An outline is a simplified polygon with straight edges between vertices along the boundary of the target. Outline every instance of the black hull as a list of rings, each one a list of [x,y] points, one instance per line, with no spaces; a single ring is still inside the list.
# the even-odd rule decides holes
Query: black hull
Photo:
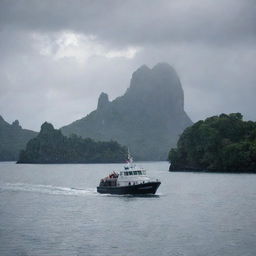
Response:
[[[97,187],[97,191],[98,193],[107,194],[116,194],[120,195],[127,194],[135,195],[148,194],[155,194],[157,190],[161,183],[162,182],[148,182],[150,183],[145,183],[136,185],[124,186],[119,187],[109,186],[101,186]]]

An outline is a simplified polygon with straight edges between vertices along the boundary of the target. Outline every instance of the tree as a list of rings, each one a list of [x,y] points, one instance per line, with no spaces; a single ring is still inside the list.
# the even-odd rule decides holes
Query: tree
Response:
[[[114,141],[106,142],[97,142],[89,138],[83,139],[75,135],[68,137],[63,136],[60,130],[56,130],[50,123],[45,123],[41,126],[41,130],[38,136],[28,142],[25,150],[21,150],[19,158],[18,163],[90,163],[113,162],[122,162],[126,159],[127,153],[127,149]]]
[[[169,156],[169,160],[171,164],[170,170],[187,170],[191,169],[196,170],[221,171],[248,171],[252,172],[256,171],[256,123],[251,121],[243,121],[242,115],[239,113],[231,113],[230,115],[222,114],[218,116],[209,117],[203,121],[202,120],[187,128],[179,138],[176,149],[171,149]]]

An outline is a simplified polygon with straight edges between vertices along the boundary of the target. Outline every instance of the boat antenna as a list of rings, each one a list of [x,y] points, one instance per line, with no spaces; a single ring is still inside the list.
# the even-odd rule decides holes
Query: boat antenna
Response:
[[[129,148],[128,149],[128,157],[127,155],[128,160],[127,158],[129,164],[132,164],[133,163],[133,159],[130,153]]]

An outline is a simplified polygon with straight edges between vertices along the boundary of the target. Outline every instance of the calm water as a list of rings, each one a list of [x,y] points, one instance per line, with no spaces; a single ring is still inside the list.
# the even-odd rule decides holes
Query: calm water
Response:
[[[117,170],[123,166],[118,164],[72,165],[17,165],[13,163],[0,163],[0,255],[39,256],[43,255],[60,256],[86,255],[101,256],[171,255],[178,256],[184,255],[203,256],[209,255],[256,256],[256,175],[244,174],[168,173],[168,163],[162,162],[137,164],[148,169],[148,174],[153,177],[160,178],[162,183],[155,197],[140,197],[101,195],[96,193],[96,189],[99,179],[107,175],[110,170]]]

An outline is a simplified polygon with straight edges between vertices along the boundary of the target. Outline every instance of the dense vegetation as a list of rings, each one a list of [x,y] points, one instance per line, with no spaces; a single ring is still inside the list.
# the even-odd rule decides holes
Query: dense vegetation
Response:
[[[228,115],[224,114],[208,118],[204,121],[200,121],[187,128],[180,137],[176,149],[172,149],[169,154],[169,161],[171,162],[170,171],[195,170],[220,171],[231,172],[256,172],[256,122],[248,121],[243,121],[243,116],[239,113],[233,113]]]
[[[51,124],[45,122],[41,127],[41,130],[38,136],[28,142],[26,149],[21,151],[18,163],[93,163],[122,162],[126,159],[127,153],[127,149],[121,146],[116,142],[112,141],[108,142],[96,142],[89,138],[83,139],[75,135],[68,137],[63,136],[60,130],[56,130]]]
[[[11,125],[7,122],[0,115],[0,161],[15,161],[18,159],[20,150],[24,149],[26,147],[26,143],[31,139],[36,136],[37,133],[29,130],[23,129],[22,128],[19,124],[18,120],[14,121]]]

